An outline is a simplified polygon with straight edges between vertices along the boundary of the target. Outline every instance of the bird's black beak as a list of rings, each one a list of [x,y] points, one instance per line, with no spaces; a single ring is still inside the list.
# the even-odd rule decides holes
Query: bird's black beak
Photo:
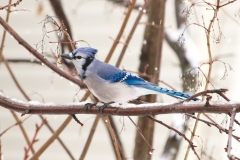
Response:
[[[61,57],[67,59],[71,60],[74,59],[70,56],[68,55],[70,54],[62,54]]]

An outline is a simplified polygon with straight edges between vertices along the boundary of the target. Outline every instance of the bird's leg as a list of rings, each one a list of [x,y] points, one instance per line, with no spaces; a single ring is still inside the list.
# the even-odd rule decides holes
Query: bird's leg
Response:
[[[104,103],[103,101],[103,105],[98,108],[98,109],[100,113],[101,115],[104,109],[105,108],[111,104],[116,102],[110,101],[112,102]]]
[[[86,111],[90,109],[94,106],[96,106],[97,103],[87,103],[84,105],[85,111]]]

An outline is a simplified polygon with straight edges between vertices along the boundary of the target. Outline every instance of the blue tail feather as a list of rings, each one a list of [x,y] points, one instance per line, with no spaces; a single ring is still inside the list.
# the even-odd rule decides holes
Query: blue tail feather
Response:
[[[144,86],[142,83],[141,87],[151,90],[162,93],[166,94],[173,97],[182,99],[186,99],[190,97],[191,96],[185,93],[179,92],[174,90],[170,90],[166,88],[163,88],[154,84],[150,83],[146,83]],[[192,100],[196,101],[200,100],[198,98],[193,98]]]

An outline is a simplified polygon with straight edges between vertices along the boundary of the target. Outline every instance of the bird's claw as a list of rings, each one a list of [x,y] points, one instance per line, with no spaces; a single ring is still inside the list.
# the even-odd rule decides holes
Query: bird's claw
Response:
[[[109,102],[107,103],[103,103],[103,105],[98,107],[98,111],[99,111],[101,115],[103,111],[103,110],[111,104],[115,102]],[[85,111],[86,111],[90,109],[94,106],[96,106],[97,103],[87,103],[84,105]]]
[[[98,108],[98,110],[100,113],[101,115],[102,113],[104,108],[106,108],[108,104],[104,103],[103,105]]]
[[[86,111],[90,109],[94,106],[96,106],[97,103],[87,103],[84,105],[85,111]]]
[[[103,111],[103,110],[111,104],[115,102],[107,102],[109,103],[104,103],[103,105],[98,108],[98,110],[100,113],[101,115]]]

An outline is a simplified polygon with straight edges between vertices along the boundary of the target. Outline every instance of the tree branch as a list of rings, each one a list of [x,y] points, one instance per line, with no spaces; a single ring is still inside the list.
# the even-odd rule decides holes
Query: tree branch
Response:
[[[24,47],[32,54],[37,58],[43,63],[55,72],[61,76],[69,80],[83,88],[86,88],[86,85],[81,81],[70,75],[66,73],[60,69],[55,65],[48,61],[44,56],[45,55],[40,54],[37,50],[32,47],[16,33],[2,18],[1,16],[0,18],[0,23],[6,31],[14,37],[18,42],[18,43]]]
[[[210,101],[207,107],[204,102],[191,102],[159,103],[141,104],[137,105],[133,104],[123,105],[119,105],[112,107],[108,107],[103,111],[103,115],[136,116],[144,116],[161,114],[180,113],[192,113],[196,112],[201,113],[227,113],[231,112],[233,108],[236,108],[236,113],[240,111],[240,102],[222,102]],[[74,103],[65,104],[43,103],[37,102],[35,101],[25,102],[14,99],[9,98],[0,93],[0,105],[8,109],[18,112],[26,114],[85,114],[99,114],[98,105],[86,111],[85,106],[86,102]]]
[[[228,137],[227,150],[227,155],[229,159],[230,160],[238,160],[240,159],[231,154],[232,146],[232,132],[234,131],[233,129],[234,121],[236,114],[236,108],[233,108],[230,120],[229,129]]]
[[[193,142],[188,139],[185,135],[185,134],[182,133],[176,129],[166,124],[161,121],[154,118],[150,116],[147,117],[158,123],[164,126],[178,134],[180,136],[184,138],[189,144],[195,155],[197,156],[198,160],[200,160],[200,158],[195,149],[195,147],[198,147],[194,145]]]

